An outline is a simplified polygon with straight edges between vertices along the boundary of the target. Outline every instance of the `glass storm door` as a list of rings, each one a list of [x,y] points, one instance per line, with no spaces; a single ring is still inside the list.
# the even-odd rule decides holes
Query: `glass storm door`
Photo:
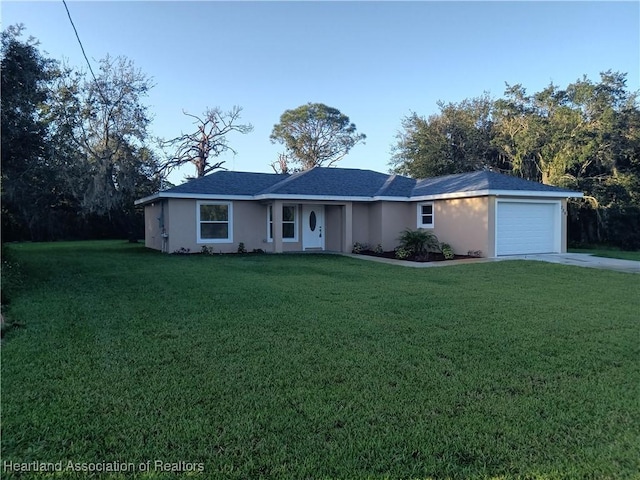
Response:
[[[320,249],[324,250],[324,237],[325,233],[324,222],[324,205],[303,205],[303,212],[302,216],[303,228],[303,249]]]

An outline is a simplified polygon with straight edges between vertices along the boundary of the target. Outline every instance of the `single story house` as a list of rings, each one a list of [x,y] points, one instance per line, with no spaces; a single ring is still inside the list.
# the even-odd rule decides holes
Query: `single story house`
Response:
[[[318,167],[293,174],[279,174],[220,171],[138,200],[135,205],[145,206],[145,245],[169,253],[183,249],[199,253],[205,245],[223,253],[236,252],[241,241],[247,250],[261,249],[268,252],[315,251],[350,252],[356,241],[392,251],[398,244],[398,237],[403,230],[420,228],[432,230],[440,241],[450,244],[456,253],[465,254],[471,250],[488,257],[519,254],[566,252],[567,198],[583,197],[581,193],[489,171],[481,171],[423,179],[417,179],[367,170]]]

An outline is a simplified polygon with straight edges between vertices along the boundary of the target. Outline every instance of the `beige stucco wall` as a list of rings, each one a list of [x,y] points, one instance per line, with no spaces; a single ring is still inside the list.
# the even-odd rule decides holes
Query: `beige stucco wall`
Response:
[[[483,256],[488,257],[495,257],[496,255],[496,209],[496,196],[487,197],[487,205],[488,211],[487,220],[487,242],[488,244],[486,252],[483,251]]]
[[[344,206],[334,205],[325,205],[325,250],[332,251],[342,251],[343,246],[342,225],[342,220],[344,213]]]
[[[376,201],[372,203],[354,203],[353,210],[353,242],[367,243],[372,249],[380,245],[386,251],[395,249],[399,244],[398,238],[404,229],[417,229],[417,203]]]
[[[401,232],[407,228],[416,229],[415,205],[404,202],[389,202],[379,201],[374,203],[362,204],[358,211],[358,218],[356,218],[356,210],[354,206],[354,241],[368,244],[372,249],[381,244],[384,251],[392,250],[399,245],[398,238]]]
[[[232,252],[236,252],[240,242],[244,243],[246,250],[251,251],[255,249],[261,249],[270,252],[271,244],[267,243],[267,205],[261,204],[254,201],[233,201],[233,214],[234,218],[233,227],[233,245]],[[213,248],[217,248],[219,244],[215,244]]]
[[[470,251],[480,251],[483,257],[495,257],[496,203],[496,196],[483,196],[470,198],[442,200],[434,201],[434,225],[433,232],[441,242],[449,243],[457,254],[465,255]],[[367,243],[373,248],[382,243],[383,250],[391,250],[398,246],[398,238],[404,229],[418,229],[418,205],[425,202],[384,202],[362,203],[353,202],[353,225],[352,223],[353,242]],[[567,221],[567,199],[561,199],[561,251],[566,253]],[[522,197],[530,201],[532,197]],[[516,199],[520,197],[508,197]]]
[[[368,238],[365,243],[368,243],[372,248],[381,243],[382,243],[382,202],[376,202],[369,204],[369,233]]]
[[[352,205],[352,243],[369,243],[369,231],[370,203],[354,202]],[[348,246],[348,251],[351,251],[352,245]]]
[[[274,243],[267,241],[267,204],[253,201],[233,201],[233,230],[232,241],[221,243],[217,242],[197,243],[197,199],[167,199],[165,205],[165,228],[168,235],[167,250],[170,253],[180,249],[188,249],[193,253],[199,253],[204,245],[223,253],[236,253],[239,243],[243,242],[247,250],[260,249],[271,253],[274,249]],[[341,251],[344,247],[343,226],[345,211],[345,204],[331,204],[325,206],[325,250]],[[160,214],[160,202],[145,206],[145,243],[149,248],[162,249],[162,243],[157,218]],[[297,210],[297,241],[282,241],[282,251],[287,252],[302,251],[302,204],[295,203]],[[282,202],[287,206],[293,203]]]
[[[404,202],[382,202],[382,215],[380,241],[373,244],[374,246],[381,242],[384,251],[392,250],[399,245],[398,237],[405,228],[416,229],[416,207]]]
[[[147,205],[144,208],[145,236],[145,247],[160,250],[162,249],[162,241],[160,223],[158,219],[161,217],[162,211],[161,200]],[[165,225],[166,223],[166,216],[165,218]]]
[[[495,225],[494,215],[496,211],[488,208],[490,203],[488,197],[465,199],[442,200],[434,202],[434,232],[442,242],[450,243],[456,253],[465,254],[470,250],[481,250],[485,256],[491,255],[493,246],[489,242],[488,233],[489,223]],[[367,204],[354,204],[353,215],[353,240],[368,244],[373,248],[380,244],[385,251],[392,250],[399,245],[398,237],[404,229],[417,229],[418,202],[375,202]]]
[[[438,236],[439,240],[450,244],[456,253],[464,255],[470,250],[480,250],[483,257],[496,257],[496,210],[497,198],[493,196],[464,199],[444,200],[434,202],[435,211],[434,222],[435,226],[434,233]],[[566,252],[567,222],[567,199],[559,199],[561,204],[561,252]],[[508,199],[519,199],[531,201],[532,197],[499,197],[503,200]]]
[[[495,242],[490,242],[489,233],[489,212],[495,212],[495,208],[490,208],[491,200],[487,197],[469,198],[434,201],[434,226],[433,231],[441,242],[450,244],[456,254],[466,255],[469,250],[482,251],[482,256],[491,256],[495,247]],[[414,206],[414,225],[417,225],[417,202]]]
[[[196,201],[184,199],[168,199],[165,209],[165,218],[169,220],[166,223],[166,231],[168,235],[168,252],[171,253],[182,248],[188,249],[192,252],[197,252],[201,249],[196,243]]]
[[[266,244],[267,213],[267,206],[251,201],[233,201],[233,230],[232,241],[223,243],[215,242],[197,242],[197,200],[185,199],[168,199],[168,206],[165,210],[166,228],[169,236],[168,243],[168,251],[171,253],[182,248],[188,249],[194,253],[200,252],[205,245],[212,248],[217,252],[228,253],[236,252],[240,242],[243,242],[247,250],[260,249],[270,252],[271,244]]]
[[[145,205],[145,245],[149,248],[162,250],[162,236],[158,219],[161,215],[161,202],[164,202],[164,217],[165,229],[168,234],[167,252],[173,252],[184,247],[197,254],[204,244],[224,253],[236,252],[239,242],[244,242],[246,250],[261,249],[271,253],[274,249],[274,242],[267,242],[267,204],[253,201],[233,201],[233,240],[227,243],[197,243],[197,200],[187,199],[167,199]],[[351,251],[354,242],[366,243],[373,247],[381,243],[384,250],[391,250],[397,247],[399,234],[406,228],[417,229],[418,202],[346,202],[333,202],[325,204],[325,249],[331,251]],[[449,243],[456,253],[465,255],[470,250],[481,251],[483,256],[495,257],[496,196],[434,201],[434,226],[433,231],[441,242]],[[282,241],[282,251],[302,251],[302,204],[297,204],[297,242]],[[567,202],[563,198],[561,220],[561,251],[566,253],[567,215]],[[352,222],[349,230],[347,222],[349,216]]]

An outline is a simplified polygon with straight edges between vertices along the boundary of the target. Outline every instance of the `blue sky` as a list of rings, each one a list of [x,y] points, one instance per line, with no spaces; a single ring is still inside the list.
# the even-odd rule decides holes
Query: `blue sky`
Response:
[[[208,105],[228,109],[237,104],[243,107],[242,121],[254,124],[253,133],[229,137],[238,154],[222,156],[230,170],[267,172],[283,146],[270,144],[269,135],[284,111],[309,102],[321,102],[343,111],[367,138],[365,145],[358,145],[340,162],[340,166],[388,171],[392,147],[403,117],[413,111],[426,116],[438,112],[436,101],[456,102],[488,92],[495,97],[503,95],[505,84],[522,84],[530,92],[541,90],[551,82],[562,87],[585,75],[596,81],[603,70],[628,72],[628,87],[633,90],[640,89],[640,2],[214,2],[83,2],[67,2],[86,52],[95,67],[106,54],[127,56],[156,83],[147,100],[154,117],[152,134],[169,139],[192,130],[191,119],[182,115],[182,109],[199,115]],[[67,60],[72,66],[86,66],[62,2],[2,1],[2,26],[23,22],[27,34],[36,37],[50,57]],[[185,174],[195,173],[191,165],[172,175],[170,180],[180,184]]]

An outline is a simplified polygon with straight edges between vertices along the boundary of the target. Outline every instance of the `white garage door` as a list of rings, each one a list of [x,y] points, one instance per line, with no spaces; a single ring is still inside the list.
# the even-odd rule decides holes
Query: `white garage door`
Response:
[[[496,255],[507,255],[549,253],[560,253],[560,202],[548,202],[540,203],[524,202],[498,201],[497,205],[496,232]]]

